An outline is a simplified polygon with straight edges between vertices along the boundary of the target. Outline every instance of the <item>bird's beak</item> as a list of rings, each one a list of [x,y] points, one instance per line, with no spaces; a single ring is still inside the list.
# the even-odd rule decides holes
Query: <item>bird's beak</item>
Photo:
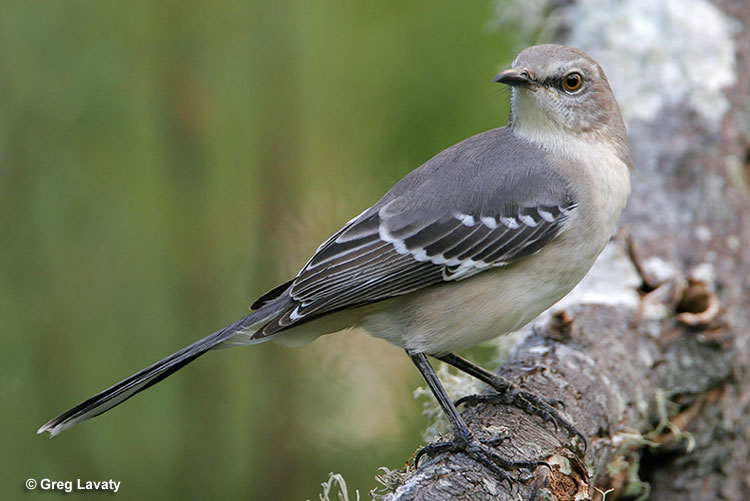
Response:
[[[511,86],[522,87],[528,87],[535,82],[528,70],[522,69],[509,69],[500,73],[494,78],[494,82],[506,84]]]

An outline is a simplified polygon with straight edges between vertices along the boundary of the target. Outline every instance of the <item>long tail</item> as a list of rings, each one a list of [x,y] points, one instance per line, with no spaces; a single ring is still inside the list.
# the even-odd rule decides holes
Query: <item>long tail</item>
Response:
[[[50,432],[50,438],[73,426],[79,422],[99,415],[116,406],[174,373],[211,349],[226,341],[239,333],[263,324],[272,316],[276,308],[268,307],[260,309],[241,319],[186,347],[95,395],[47,422],[36,433]]]

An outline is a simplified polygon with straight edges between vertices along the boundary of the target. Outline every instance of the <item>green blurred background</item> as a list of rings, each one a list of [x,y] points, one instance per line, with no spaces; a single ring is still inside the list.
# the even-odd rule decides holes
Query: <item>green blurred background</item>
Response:
[[[299,350],[267,345],[211,353],[179,374],[111,412],[50,440],[34,433],[49,418],[120,379],[245,314],[251,300],[296,272],[323,239],[382,195],[399,178],[442,149],[470,135],[505,123],[508,96],[497,91],[490,78],[512,60],[517,35],[485,28],[493,12],[489,1],[265,1],[61,2],[0,2],[0,315],[2,334],[0,396],[3,405],[0,438],[2,499],[30,498],[23,485],[27,478],[118,480],[124,498],[316,499],[330,471],[339,472],[364,495],[374,487],[377,467],[399,468],[421,443],[421,404],[411,396],[421,379],[401,350],[357,332],[333,334]]]

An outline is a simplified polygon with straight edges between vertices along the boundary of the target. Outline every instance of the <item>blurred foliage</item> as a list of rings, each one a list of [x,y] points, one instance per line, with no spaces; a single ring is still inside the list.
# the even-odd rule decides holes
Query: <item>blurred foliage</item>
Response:
[[[270,344],[211,353],[177,375],[113,411],[49,440],[34,433],[47,419],[118,380],[245,314],[252,299],[296,272],[320,241],[374,201],[402,176],[440,150],[472,134],[504,124],[508,99],[491,84],[491,77],[512,59],[513,33],[490,33],[484,28],[492,8],[488,2],[418,2],[256,1],[0,2],[0,312],[2,335],[0,394],[3,403],[0,476],[4,499],[29,498],[22,485],[26,478],[118,480],[125,498],[315,499],[330,470],[342,473],[352,489],[371,490],[378,465],[396,468],[418,447],[424,422],[411,391],[422,382],[400,350],[359,333],[340,333],[294,351]]]

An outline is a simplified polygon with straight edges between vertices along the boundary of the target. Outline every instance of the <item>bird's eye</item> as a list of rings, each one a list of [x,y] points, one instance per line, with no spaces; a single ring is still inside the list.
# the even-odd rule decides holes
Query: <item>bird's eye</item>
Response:
[[[583,76],[578,72],[571,72],[566,75],[563,79],[563,87],[566,92],[572,93],[578,91],[581,87],[583,83]]]

